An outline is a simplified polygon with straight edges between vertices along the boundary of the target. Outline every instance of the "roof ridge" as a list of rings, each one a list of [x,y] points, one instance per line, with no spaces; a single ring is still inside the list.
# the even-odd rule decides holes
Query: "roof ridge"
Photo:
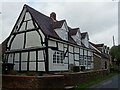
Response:
[[[48,18],[50,19],[52,18],[42,13],[37,10],[26,4],[25,3],[23,7],[24,7],[25,9],[26,7],[29,12],[29,8],[34,10],[40,14],[43,15]]]

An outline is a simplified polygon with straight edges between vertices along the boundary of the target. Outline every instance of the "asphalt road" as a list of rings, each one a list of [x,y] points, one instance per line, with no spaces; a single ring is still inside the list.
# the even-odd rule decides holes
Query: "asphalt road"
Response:
[[[107,89],[112,90],[120,90],[120,74],[118,75],[116,75],[106,80],[102,81],[102,82],[97,84],[90,87],[91,89],[100,90],[104,90],[102,89],[109,90]]]

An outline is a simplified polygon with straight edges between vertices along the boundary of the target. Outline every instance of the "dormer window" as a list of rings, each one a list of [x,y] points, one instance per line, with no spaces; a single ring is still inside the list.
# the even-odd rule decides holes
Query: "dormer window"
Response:
[[[74,40],[78,45],[81,45],[81,36],[79,28],[73,28],[75,29],[70,28],[68,29],[70,29],[69,32],[69,33]]]
[[[53,23],[53,27],[55,31],[61,39],[68,41],[68,30],[67,25],[65,21],[66,20],[61,20],[63,21],[58,21]]]
[[[76,43],[79,45],[81,45],[81,38],[79,32],[78,32],[76,36]]]

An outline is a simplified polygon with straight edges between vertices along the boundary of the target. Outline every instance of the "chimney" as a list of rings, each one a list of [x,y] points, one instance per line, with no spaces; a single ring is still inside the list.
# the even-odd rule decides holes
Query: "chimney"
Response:
[[[51,18],[55,21],[56,21],[56,16],[55,12],[52,12],[50,15]]]

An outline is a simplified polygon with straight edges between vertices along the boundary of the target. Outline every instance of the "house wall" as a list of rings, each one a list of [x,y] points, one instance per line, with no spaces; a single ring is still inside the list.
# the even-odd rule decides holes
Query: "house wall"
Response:
[[[108,71],[110,67],[108,66],[110,66],[110,62],[109,59],[103,58],[102,59],[102,66],[101,64],[102,69],[108,69]],[[105,67],[105,62],[107,65]]]
[[[11,35],[9,40],[7,44],[7,47],[10,49],[7,49],[7,51],[11,52],[6,54],[6,58],[8,61],[8,63],[12,63],[15,64],[14,69],[14,70],[21,71],[45,71],[45,53],[44,46],[46,45],[42,43],[45,41],[45,37],[40,28],[38,30],[38,25],[33,21],[31,16],[29,12],[26,12],[24,9],[23,12],[20,17],[20,19],[16,24],[12,34]],[[39,48],[43,49],[41,50],[37,49]],[[25,19],[24,17],[25,15]],[[33,49],[34,47],[34,51]]]
[[[8,50],[7,48],[8,53],[6,53],[6,57],[9,63],[11,63],[15,64],[14,69],[18,71],[45,71],[45,67],[47,71],[47,66],[50,72],[51,71],[64,71],[69,69],[70,64],[77,66],[80,66],[81,64],[81,59],[83,63],[82,65],[85,66],[86,69],[90,69],[87,64],[88,58],[88,50],[84,48],[84,50],[80,51],[80,46],[68,43],[69,42],[66,42],[54,39],[55,40],[48,40],[48,48],[47,45],[47,36],[45,39],[45,35],[42,32],[42,31],[35,21],[33,19],[29,12],[28,12],[25,10],[24,9],[17,23],[16,24],[14,29],[7,44],[8,48]],[[68,23],[64,22],[62,27],[58,29],[55,30],[60,37],[64,40],[68,40],[68,29],[67,24]],[[57,54],[62,55],[59,57],[55,57],[58,58],[62,58],[61,61],[57,61],[60,63],[53,63],[53,56],[57,51],[62,52]],[[85,41],[85,45],[88,45],[88,41],[86,37]],[[83,49],[82,47],[81,49]],[[48,49],[48,53],[47,51]],[[48,63],[47,62],[48,60]],[[47,65],[48,64],[48,67]],[[46,68],[45,66],[46,65]]]
[[[70,69],[72,65],[73,66],[85,66],[86,69],[93,69],[93,60],[92,56],[93,56],[92,54],[93,52],[83,48],[79,48],[79,47],[66,44],[65,43],[53,40],[49,40],[48,43],[48,47],[56,47],[57,49],[58,50],[54,50],[51,48],[48,49],[49,53],[48,51],[49,57],[49,61],[48,59],[49,63],[49,71],[66,71]],[[64,60],[63,58],[63,63],[53,63],[53,56],[55,53],[55,51],[59,51],[62,52],[60,51],[64,52],[64,54],[66,53]],[[88,65],[87,66],[88,62],[88,60],[90,64]],[[67,47],[68,48],[68,52],[67,49]],[[90,57],[92,58],[87,58]],[[86,66],[85,64],[86,62]],[[67,51],[67,54],[66,52]]]
[[[58,50],[52,50],[50,47],[48,50],[49,58],[48,62],[49,60],[49,71],[64,71],[68,70],[68,57],[66,57],[63,59],[63,63],[53,63],[53,55],[55,52],[56,51],[60,51],[64,52],[67,50],[63,48],[68,45],[64,45],[64,44],[59,42],[59,43],[55,41],[49,40],[48,42],[48,46],[57,47],[57,43],[58,45]]]
[[[103,68],[101,67],[102,65],[102,61],[101,57],[95,54],[93,55],[94,63],[94,70],[98,70]]]

